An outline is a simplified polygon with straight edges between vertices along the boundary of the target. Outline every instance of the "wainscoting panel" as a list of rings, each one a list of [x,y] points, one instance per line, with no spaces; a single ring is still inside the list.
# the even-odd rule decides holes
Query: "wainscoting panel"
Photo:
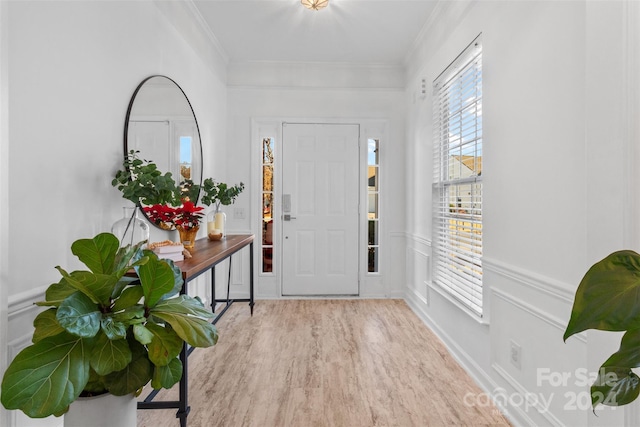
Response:
[[[512,397],[508,403],[510,411],[519,411],[522,418],[529,418],[537,425],[582,425],[585,421],[585,410],[590,404],[588,397],[588,386],[585,381],[589,374],[579,366],[586,366],[586,337],[582,333],[564,343],[562,336],[567,322],[557,316],[531,304],[527,301],[496,289],[492,289],[492,315],[491,332],[492,370],[497,376],[499,383],[505,384],[506,396]]]
[[[491,326],[491,366],[492,374],[504,392],[496,398],[505,400],[508,410],[514,417],[536,425],[585,425],[589,404],[587,379],[590,374],[580,367],[587,366],[586,354],[587,350],[586,334],[579,334],[564,343],[563,336],[573,301],[573,291],[570,285],[521,269],[488,259],[484,264],[484,284],[489,287]]]
[[[407,248],[406,252],[407,266],[407,271],[406,276],[411,279],[407,283],[408,290],[412,293],[424,304],[428,306],[429,302],[428,285],[431,279],[430,271],[431,267],[431,262],[430,255],[414,248]]]
[[[44,308],[34,305],[34,302],[44,300],[45,287],[25,292],[14,296],[9,297],[8,318],[8,340],[7,357],[10,362],[21,350],[30,345],[33,332],[33,320]],[[42,419],[33,419],[29,418],[20,411],[9,411],[8,421],[9,423],[8,427],[61,427],[63,424],[63,418],[50,417]]]
[[[515,425],[586,425],[590,411],[582,409],[588,396],[589,374],[583,367],[587,366],[587,343],[585,334],[579,334],[565,343],[562,338],[571,309],[576,285],[567,283],[489,258],[483,259],[485,296],[485,319],[475,319],[439,292],[426,293],[431,289],[431,273],[430,269],[431,242],[418,236],[407,236],[406,263],[407,280],[406,299],[410,306],[439,337],[458,361],[485,391],[485,395],[497,404]],[[566,380],[557,380],[562,374]]]

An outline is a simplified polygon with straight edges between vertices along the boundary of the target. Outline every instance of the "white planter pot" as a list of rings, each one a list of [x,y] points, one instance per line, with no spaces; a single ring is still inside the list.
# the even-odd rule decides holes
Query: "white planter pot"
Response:
[[[121,396],[116,396],[108,394],[98,396],[85,398],[80,398],[71,404],[69,410],[64,416],[64,427],[136,427],[137,421],[137,401],[133,395]]]

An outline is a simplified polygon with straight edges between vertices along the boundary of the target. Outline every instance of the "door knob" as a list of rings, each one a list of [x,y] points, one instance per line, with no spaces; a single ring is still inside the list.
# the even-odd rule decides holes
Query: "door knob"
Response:
[[[293,219],[296,219],[296,217],[292,216],[289,214],[284,214],[283,216],[283,220],[285,221],[289,221]]]

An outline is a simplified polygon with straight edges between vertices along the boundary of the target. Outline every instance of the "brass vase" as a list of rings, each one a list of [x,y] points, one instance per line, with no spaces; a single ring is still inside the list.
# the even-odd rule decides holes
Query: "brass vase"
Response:
[[[179,225],[177,225],[176,228],[179,232],[180,240],[184,247],[189,250],[193,250],[194,246],[195,246],[196,236],[200,226],[197,226],[192,228],[186,229]]]

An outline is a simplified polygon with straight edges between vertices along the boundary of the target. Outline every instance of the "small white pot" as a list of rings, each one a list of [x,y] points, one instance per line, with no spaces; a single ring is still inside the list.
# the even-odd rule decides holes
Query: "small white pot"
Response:
[[[137,401],[133,395],[119,396],[115,396],[107,393],[102,395],[84,398],[80,398],[71,404],[69,410],[64,416],[64,427],[136,427],[137,421]]]

